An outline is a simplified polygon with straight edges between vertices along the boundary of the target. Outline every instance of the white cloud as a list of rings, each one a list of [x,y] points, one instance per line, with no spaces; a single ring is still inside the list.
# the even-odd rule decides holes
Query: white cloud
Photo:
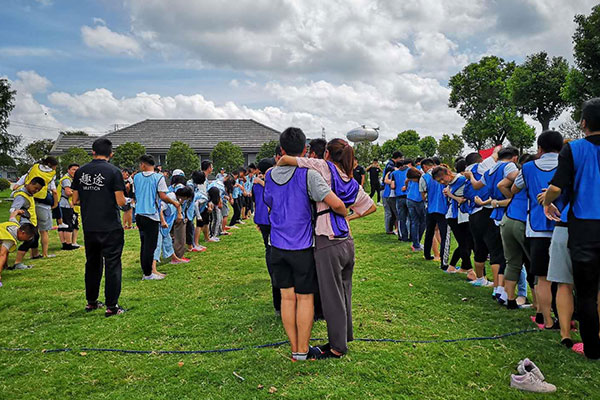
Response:
[[[14,84],[14,88],[18,91],[23,91],[27,93],[33,94],[38,93],[45,92],[51,84],[49,80],[45,77],[41,76],[34,71],[18,71],[17,75],[19,79]]]
[[[104,25],[105,27],[106,23],[105,20],[101,18],[97,17],[93,17],[93,23],[96,25]]]
[[[4,47],[0,47],[0,54],[6,57],[46,57],[58,55],[64,55],[63,52],[58,50],[40,47],[14,46],[6,46]]]
[[[81,28],[81,33],[83,41],[88,47],[93,48],[101,49],[113,55],[125,55],[135,57],[140,57],[143,52],[141,47],[137,40],[130,36],[114,32],[104,25],[96,25],[95,27],[83,26]]]

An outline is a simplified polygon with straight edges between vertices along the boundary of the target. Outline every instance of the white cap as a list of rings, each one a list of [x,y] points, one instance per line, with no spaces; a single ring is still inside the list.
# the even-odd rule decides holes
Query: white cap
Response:
[[[185,176],[184,172],[180,169],[176,169],[172,172],[172,176]]]

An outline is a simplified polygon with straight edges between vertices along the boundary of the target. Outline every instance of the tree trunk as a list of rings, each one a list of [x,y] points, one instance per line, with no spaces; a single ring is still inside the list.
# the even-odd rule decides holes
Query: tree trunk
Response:
[[[542,131],[544,131],[549,130],[550,118],[548,117],[540,116],[539,115],[538,120],[542,126]]]

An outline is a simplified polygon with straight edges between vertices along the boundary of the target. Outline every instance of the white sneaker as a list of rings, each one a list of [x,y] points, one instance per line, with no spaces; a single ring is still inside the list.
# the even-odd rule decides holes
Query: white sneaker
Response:
[[[219,242],[220,240],[220,238],[216,237],[212,237],[208,240],[211,242]]]
[[[159,275],[152,273],[151,275],[147,276],[144,275],[142,279],[143,280],[160,280],[164,279],[164,276]]]
[[[511,381],[510,386],[517,389],[530,392],[543,393],[552,393],[556,391],[556,386],[541,380],[531,373],[528,373],[524,375],[511,375]]]
[[[70,227],[66,224],[63,223],[59,225],[56,227],[60,229],[66,229]]]
[[[542,381],[546,380],[545,379],[545,378],[541,371],[532,361],[527,358],[525,359],[520,361],[517,367],[517,371],[522,375],[526,375],[527,373],[531,373],[536,376],[536,377]]]

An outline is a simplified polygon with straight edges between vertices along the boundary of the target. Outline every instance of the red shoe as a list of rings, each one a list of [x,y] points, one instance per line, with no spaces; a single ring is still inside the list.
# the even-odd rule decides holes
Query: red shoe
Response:
[[[187,263],[191,261],[190,259],[186,258],[181,258],[182,262]]]

